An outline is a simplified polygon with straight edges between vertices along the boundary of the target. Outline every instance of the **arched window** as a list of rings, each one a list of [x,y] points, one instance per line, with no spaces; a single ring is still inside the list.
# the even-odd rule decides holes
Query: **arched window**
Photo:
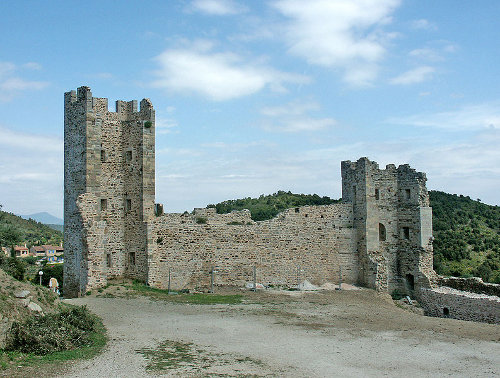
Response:
[[[386,230],[385,226],[381,223],[379,223],[379,241],[386,241]]]

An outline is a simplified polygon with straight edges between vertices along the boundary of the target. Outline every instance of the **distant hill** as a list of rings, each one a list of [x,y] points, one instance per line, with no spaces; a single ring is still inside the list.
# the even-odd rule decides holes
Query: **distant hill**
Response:
[[[28,220],[24,219],[14,214],[6,212],[0,210],[0,244],[5,245],[8,239],[7,235],[15,235],[20,242],[25,242],[29,245],[42,244],[52,244],[59,245],[63,238],[63,233],[32,219]]]
[[[53,224],[56,225],[63,225],[64,221],[61,219],[52,215],[47,212],[39,212],[41,213],[37,213],[29,215],[18,215],[22,218],[27,220],[32,219],[38,222],[49,225]]]
[[[459,196],[437,191],[430,191],[430,199],[433,210],[434,258],[434,268],[440,274],[448,276],[477,276],[488,282],[500,283],[500,207],[487,205],[463,196]],[[253,220],[261,220],[270,219],[286,208],[308,205],[325,205],[340,202],[328,197],[322,197],[315,195],[294,194],[290,192],[280,191],[271,195],[262,195],[258,198],[248,198],[224,201],[207,207],[216,208],[217,213],[228,213],[234,210],[249,209]]]
[[[49,227],[60,232],[63,232],[64,228],[64,225],[60,224],[45,224]]]

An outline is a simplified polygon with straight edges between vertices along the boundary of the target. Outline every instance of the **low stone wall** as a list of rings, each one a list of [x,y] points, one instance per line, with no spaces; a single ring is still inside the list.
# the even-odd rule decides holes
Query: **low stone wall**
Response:
[[[170,270],[171,289],[176,289],[209,287],[210,283],[210,270],[215,268],[214,285],[234,285],[241,286],[253,281],[253,274],[255,266],[257,282],[267,285],[296,285],[306,279],[318,286],[326,282],[338,282],[341,268],[344,282],[356,283],[358,274],[358,264],[352,220],[352,206],[348,204],[335,204],[326,206],[308,206],[286,210],[273,219],[259,222],[252,221],[248,210],[239,211],[228,214],[216,214],[214,209],[195,209],[194,214],[166,214],[157,218],[148,224],[148,284],[154,287],[167,288]]]
[[[439,286],[444,286],[453,288],[459,290],[476,293],[496,296],[500,298],[500,284],[486,283],[480,278],[476,277],[467,278],[451,277],[439,277]]]
[[[418,299],[425,311],[426,315],[440,317],[448,317],[456,319],[483,322],[496,324],[500,324],[500,298],[497,296],[491,296],[484,294],[480,294],[463,291],[447,287],[440,287],[433,289],[420,289]]]

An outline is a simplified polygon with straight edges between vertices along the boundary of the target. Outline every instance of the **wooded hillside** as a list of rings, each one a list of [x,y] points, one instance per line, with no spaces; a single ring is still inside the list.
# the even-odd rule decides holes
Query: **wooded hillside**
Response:
[[[48,226],[30,219],[31,220],[26,220],[11,213],[5,212],[0,210],[0,246],[5,246],[9,247],[14,244],[27,242],[28,246],[33,245],[52,244],[59,245],[63,238],[63,233]]]

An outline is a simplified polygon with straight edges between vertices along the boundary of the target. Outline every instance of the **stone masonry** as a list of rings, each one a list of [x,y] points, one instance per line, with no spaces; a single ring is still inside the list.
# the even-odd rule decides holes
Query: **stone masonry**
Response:
[[[66,297],[80,296],[90,289],[106,285],[107,279],[116,276],[127,276],[147,280],[147,239],[146,222],[154,214],[155,180],[154,153],[155,143],[155,112],[148,98],[141,101],[139,111],[136,101],[116,101],[116,112],[109,112],[107,99],[93,97],[89,87],[80,87],[77,92],[73,91],[65,93],[64,139],[65,147],[64,179],[65,183],[64,200],[64,242],[65,246],[64,283],[64,293]]]
[[[287,210],[269,221],[253,222],[247,210],[228,214],[216,214],[214,209],[197,209],[191,214],[155,214],[155,145],[154,110],[149,99],[142,100],[138,111],[136,101],[116,101],[116,112],[109,112],[107,99],[93,97],[89,87],[81,87],[65,94],[65,297],[80,296],[88,290],[104,286],[112,277],[128,277],[140,279],[155,287],[178,289],[204,288],[210,285],[210,272],[214,270],[215,285],[242,285],[253,280],[255,271],[257,282],[272,285],[296,285],[305,279],[317,284],[340,281],[360,284],[383,291],[401,290],[410,293],[421,287],[430,287],[435,277],[432,267],[432,218],[424,175],[405,165],[398,167],[389,164],[384,171],[366,158],[342,162],[343,202],[327,206],[308,206]]]

